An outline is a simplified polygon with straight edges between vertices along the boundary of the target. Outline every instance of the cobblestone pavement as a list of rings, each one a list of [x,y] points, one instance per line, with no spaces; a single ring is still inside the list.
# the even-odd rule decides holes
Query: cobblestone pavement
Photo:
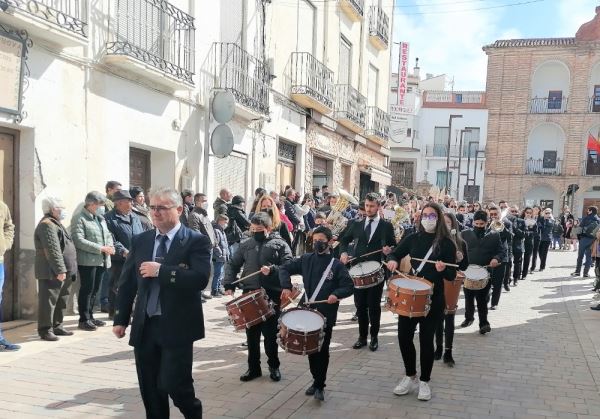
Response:
[[[205,417],[300,418],[520,418],[600,418],[600,321],[600,313],[589,310],[592,279],[569,278],[575,258],[573,252],[551,252],[549,258],[550,267],[544,273],[536,273],[502,296],[498,310],[490,314],[492,333],[485,336],[478,335],[476,327],[456,331],[454,355],[457,365],[453,370],[436,361],[431,383],[434,398],[429,402],[421,402],[413,395],[397,397],[391,391],[403,375],[403,366],[396,338],[396,321],[388,311],[383,314],[379,350],[373,354],[367,348],[357,351],[350,348],[357,336],[357,324],[350,321],[354,306],[350,300],[341,305],[338,324],[334,331],[325,402],[320,403],[302,394],[311,381],[306,357],[281,353],[283,381],[274,383],[264,376],[250,383],[241,383],[238,377],[246,368],[246,354],[241,344],[245,336],[233,332],[227,321],[222,299],[209,301],[205,306],[207,338],[196,344],[194,370],[196,390],[204,405]],[[24,348],[18,353],[0,353],[0,372],[4,384],[0,388],[0,417],[29,418],[64,418],[143,417],[131,349],[125,341],[114,338],[107,327],[93,333],[76,331],[76,318],[70,317],[69,325],[77,334],[54,343],[37,341],[34,324],[6,332],[10,338],[23,343]],[[172,417],[182,417],[174,407]],[[463,321],[460,309],[456,323]]]

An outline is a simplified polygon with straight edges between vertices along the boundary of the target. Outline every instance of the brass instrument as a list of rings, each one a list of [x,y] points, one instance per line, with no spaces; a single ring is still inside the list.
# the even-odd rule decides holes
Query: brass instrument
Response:
[[[490,223],[489,228],[490,230],[495,231],[499,233],[503,232],[505,228],[503,221],[499,220],[492,220]]]
[[[525,223],[526,227],[533,227],[536,223],[537,222],[536,219],[531,217],[532,218],[525,218]]]
[[[402,206],[396,205],[394,208],[395,215],[390,221],[394,228],[395,238],[396,242],[399,243],[404,235],[404,229],[402,224],[408,221],[410,217],[408,213]]]
[[[345,228],[349,220],[342,213],[351,205],[358,205],[358,200],[348,192],[342,189],[339,189],[339,197],[337,202],[331,209],[326,221],[334,236],[339,236]]]

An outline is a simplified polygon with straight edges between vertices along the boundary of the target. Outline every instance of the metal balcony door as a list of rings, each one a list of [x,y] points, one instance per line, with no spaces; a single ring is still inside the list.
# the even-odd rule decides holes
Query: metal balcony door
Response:
[[[129,182],[130,186],[138,186],[144,189],[146,196],[148,196],[148,191],[151,185],[151,151],[135,148],[130,148],[129,165],[130,163],[129,172]]]
[[[15,210],[15,190],[16,186],[14,182],[15,178],[15,136],[6,133],[0,132],[0,162],[2,177],[0,184],[0,198],[8,207],[11,213],[14,223],[17,224]],[[5,275],[2,305],[1,321],[13,320],[14,316],[17,291],[14,272],[14,256],[15,250],[14,245],[12,249],[7,251],[4,256],[4,265]],[[18,234],[15,230],[15,238]]]

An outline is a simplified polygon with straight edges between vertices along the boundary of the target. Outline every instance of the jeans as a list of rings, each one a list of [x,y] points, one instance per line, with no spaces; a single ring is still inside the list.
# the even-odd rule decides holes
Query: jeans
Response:
[[[578,257],[577,258],[576,272],[580,272],[582,267],[583,261],[585,255],[584,274],[588,274],[590,269],[592,259],[591,254],[592,246],[594,239],[587,237],[581,237],[579,241]]]
[[[558,236],[553,236],[552,243],[552,247],[553,249],[557,248],[560,249],[562,245],[562,238],[559,234]]]
[[[0,323],[2,320],[2,303],[3,287],[5,279],[4,263],[0,261]],[[4,338],[2,334],[1,327],[0,329],[0,340],[3,340]]]
[[[213,261],[213,277],[211,287],[211,291],[214,295],[220,288],[223,280],[224,272],[224,268],[225,262]]]

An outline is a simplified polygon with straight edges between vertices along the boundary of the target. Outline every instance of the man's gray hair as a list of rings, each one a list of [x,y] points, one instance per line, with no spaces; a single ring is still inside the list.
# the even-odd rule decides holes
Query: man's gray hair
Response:
[[[156,197],[162,199],[166,199],[170,201],[174,205],[178,207],[183,206],[183,201],[181,195],[175,189],[167,187],[161,187],[150,191],[150,199]]]
[[[56,197],[50,196],[45,198],[42,201],[42,209],[44,214],[49,214],[54,209],[58,208],[62,208],[63,206],[62,200]]]
[[[86,195],[85,199],[84,204],[86,207],[90,205],[96,204],[100,204],[101,205],[105,203],[106,199],[105,195],[97,191],[91,191]]]

